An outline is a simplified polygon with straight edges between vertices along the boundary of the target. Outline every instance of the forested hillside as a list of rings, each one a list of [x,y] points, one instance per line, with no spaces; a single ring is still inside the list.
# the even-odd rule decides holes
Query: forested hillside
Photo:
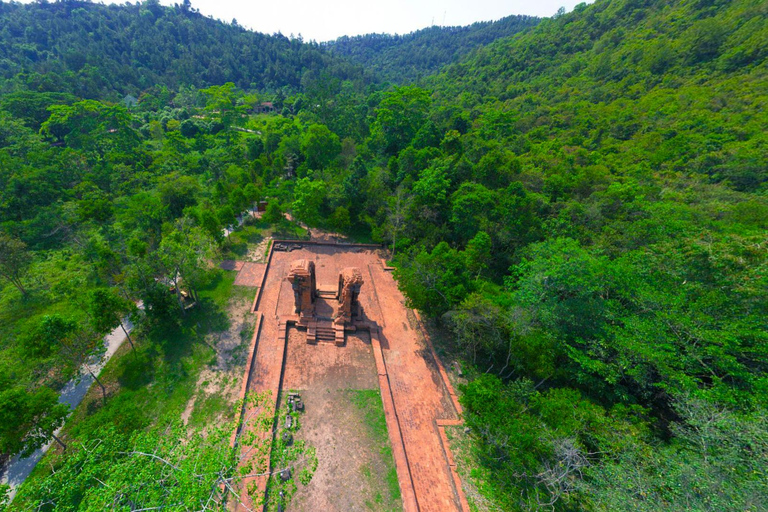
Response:
[[[107,470],[126,467],[125,451],[137,439],[147,447],[184,408],[178,397],[190,363],[172,356],[180,341],[162,333],[197,333],[214,308],[187,316],[180,298],[168,294],[167,283],[181,276],[194,297],[214,292],[222,277],[206,264],[243,249],[221,233],[252,200],[268,198],[268,213],[258,228],[290,236],[301,232],[281,216],[286,211],[305,224],[388,245],[398,282],[408,301],[430,319],[438,352],[464,369],[460,392],[470,433],[454,440],[467,493],[477,510],[768,510],[768,135],[768,6],[761,0],[600,0],[485,46],[419,84],[369,91],[334,67],[338,61],[310,45],[321,80],[274,95],[273,86],[301,84],[301,73],[277,82],[264,81],[263,65],[247,70],[239,60],[223,61],[222,74],[244,85],[179,80],[165,89],[142,85],[139,76],[166,76],[188,57],[138,65],[125,54],[126,90],[108,85],[84,94],[86,65],[72,72],[66,58],[68,47],[81,48],[120,8],[151,16],[154,3],[125,7],[83,6],[93,28],[69,41],[27,75],[9,71],[0,96],[0,413],[0,449],[8,455],[40,444],[61,419],[53,394],[77,367],[69,346],[87,352],[107,326],[92,313],[109,293],[113,321],[141,299],[147,311],[138,324],[137,361],[118,374],[124,387],[72,423],[65,440],[77,456],[54,458],[19,494],[26,505],[55,502],[75,509],[97,499],[123,506],[162,507],[168,488],[142,494],[141,476]],[[182,9],[161,9],[165,35],[191,23]],[[267,97],[284,107],[275,114],[253,114],[248,108]],[[0,4],[4,13],[68,8],[63,4],[27,6]],[[212,42],[220,31],[260,37],[210,20]],[[112,100],[133,90],[140,100],[130,108]],[[103,440],[115,448],[94,454],[81,448]],[[154,31],[135,22],[137,39]],[[31,17],[14,38],[33,32]],[[206,354],[202,341],[191,353]]]
[[[323,44],[334,53],[344,56],[368,69],[377,73],[381,78],[396,84],[403,84],[415,81],[437,71],[443,66],[455,62],[475,48],[488,44],[498,39],[510,36],[537,24],[541,19],[529,16],[509,16],[493,22],[478,22],[468,26],[447,27],[434,26],[403,35],[377,34],[350,37],[345,36]]]
[[[316,44],[309,44],[280,35],[272,36],[245,30],[235,23],[225,24],[199,14],[187,1],[172,8],[163,7],[156,1],[119,5],[107,5],[77,1],[23,4],[0,2],[0,75],[4,80],[1,91],[7,91],[14,87],[24,87],[43,92],[69,92],[83,98],[116,100],[127,94],[136,95],[154,86],[165,86],[175,90],[182,86],[202,87],[232,82],[240,87],[272,91],[285,87],[295,90],[318,78],[320,72],[337,79],[361,79],[363,70],[343,59],[335,58]]]
[[[479,441],[476,454],[486,470],[476,483],[503,509],[546,507],[614,510],[758,510],[766,507],[766,331],[768,260],[766,248],[768,143],[766,132],[768,7],[761,1],[626,1],[596,2],[487,47],[427,82],[434,90],[430,118],[453,120],[444,125],[439,151],[393,140],[385,149],[393,156],[388,165],[411,212],[398,227],[399,237],[427,243],[404,258],[398,276],[413,305],[440,318],[480,375],[464,389],[464,402]]]

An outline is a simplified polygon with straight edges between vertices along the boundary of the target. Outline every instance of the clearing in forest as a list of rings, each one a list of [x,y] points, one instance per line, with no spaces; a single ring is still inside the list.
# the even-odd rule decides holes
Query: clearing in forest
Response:
[[[329,243],[275,241],[267,259],[265,275],[253,307],[260,321],[253,337],[243,392],[272,392],[278,412],[286,407],[287,392],[299,392],[305,409],[299,417],[300,427],[294,431],[296,441],[306,442],[318,459],[314,476],[307,486],[298,484],[290,505],[290,510],[391,510],[396,509],[434,511],[462,510],[466,502],[447,447],[442,425],[458,420],[458,406],[413,312],[407,306],[393,278],[375,247]],[[337,290],[343,269],[356,268],[363,281],[357,299],[363,311],[350,323],[341,339],[333,337],[332,319],[340,313],[340,300],[333,290]],[[318,292],[309,324],[297,315],[295,291],[287,277],[302,259],[301,268],[312,268]],[[244,485],[267,493],[267,510],[275,504],[282,486],[276,473],[270,479],[256,476]],[[275,423],[275,439],[281,439],[284,419],[281,415]],[[273,457],[271,471],[280,471]]]

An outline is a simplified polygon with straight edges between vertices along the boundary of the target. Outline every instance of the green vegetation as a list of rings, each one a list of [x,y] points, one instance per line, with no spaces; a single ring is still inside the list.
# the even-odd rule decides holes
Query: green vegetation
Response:
[[[528,16],[509,16],[492,22],[478,22],[468,26],[433,26],[404,35],[372,34],[351,37],[345,36],[321,45],[330,49],[332,53],[343,56],[367,69],[371,69],[384,80],[397,84],[412,82],[438,71],[443,66],[456,62],[474,49],[536,25],[541,19]]]
[[[99,429],[115,429],[104,438],[173,450],[158,439],[158,429],[177,420],[193,392],[196,372],[213,356],[203,337],[226,323],[221,308],[232,284],[210,265],[224,256],[240,258],[262,235],[304,237],[302,223],[389,244],[399,283],[410,305],[421,310],[444,335],[440,350],[461,361],[468,377],[462,395],[481,507],[508,510],[756,510],[768,508],[766,427],[768,282],[767,64],[768,10],[761,0],[599,0],[477,49],[414,86],[388,87],[366,79],[355,67],[313,45],[264,36],[202,18],[187,5],[169,9],[152,2],[121,7],[72,2],[0,5],[0,417],[19,422],[0,429],[0,448],[7,453],[37,445],[60,419],[51,398],[87,359],[100,356],[100,339],[141,300],[135,346],[109,364],[86,408],[75,413],[64,440],[83,475],[67,502],[77,509],[88,492],[110,494],[87,475],[100,465],[82,450]],[[269,201],[265,217],[226,238],[222,231],[257,200]],[[382,53],[381,70],[416,51],[419,35]],[[33,501],[51,481],[38,474],[23,495]],[[251,108],[271,100],[278,113],[256,115]],[[427,70],[450,52],[438,46]],[[202,409],[218,415],[215,396]],[[244,47],[258,55],[235,58]]]
[[[225,493],[221,488],[236,487],[240,480],[237,454],[229,447],[229,440],[235,425],[229,422],[203,430],[184,427],[176,420],[154,426],[147,429],[127,432],[112,425],[104,425],[99,428],[97,436],[69,448],[65,456],[59,457],[53,472],[45,478],[36,478],[25,484],[15,502],[23,502],[29,509],[77,510],[82,507],[101,509],[113,507],[130,508],[162,507],[169,503],[178,510],[203,506],[223,507]],[[268,397],[251,396],[246,400],[255,407],[264,402]]]
[[[0,2],[0,62],[1,92],[8,92],[20,86],[32,91],[57,94],[55,104],[75,100],[69,93],[82,98],[120,100],[126,95],[141,96],[159,108],[165,107],[173,96],[168,89],[177,90],[182,86],[204,87],[232,82],[243,88],[275,91],[282,88],[294,88],[311,83],[323,74],[338,80],[362,80],[363,74],[360,68],[340,58],[335,58],[316,44],[277,35],[271,36],[244,30],[234,19],[229,25],[203,16],[187,2],[168,8],[153,0],[129,5],[106,5],[77,1],[35,3],[28,5]],[[44,121],[47,117],[44,107],[31,110],[16,103],[17,95],[7,100],[25,117],[38,113]]]
[[[229,322],[224,310],[232,295],[234,273],[218,274],[209,285],[199,291],[200,304],[179,322],[169,321],[150,326],[142,324],[134,332],[135,350],[125,346],[107,364],[100,377],[109,392],[107,403],[102,403],[99,392],[92,390],[67,422],[61,436],[67,443],[67,449],[49,452],[20,490],[15,502],[27,508],[42,505],[69,509],[106,503],[124,504],[131,503],[147,506],[182,497],[169,490],[175,485],[191,486],[183,498],[189,500],[208,499],[211,485],[220,478],[236,480],[234,473],[236,458],[229,448],[229,440],[234,429],[231,403],[220,401],[220,395],[200,398],[194,403],[188,427],[181,423],[182,412],[195,392],[200,373],[217,362],[210,335],[227,328]],[[158,455],[175,466],[163,488],[162,476],[168,464],[146,454]],[[148,492],[143,483],[147,479],[158,480],[158,488]],[[197,457],[205,459],[205,467],[195,466]],[[201,481],[194,483],[196,473],[205,475]],[[136,465],[146,468],[146,472],[136,472]],[[187,446],[180,440],[190,440]]]
[[[378,451],[386,467],[386,472],[383,476],[385,484],[385,494],[377,490],[370,500],[366,500],[367,508],[374,510],[396,510],[402,506],[400,502],[401,497],[399,483],[388,433],[380,391],[376,390],[347,390],[351,400],[361,415],[367,432],[367,438],[372,449]],[[371,489],[381,489],[381,472],[373,473],[368,465],[362,469]]]

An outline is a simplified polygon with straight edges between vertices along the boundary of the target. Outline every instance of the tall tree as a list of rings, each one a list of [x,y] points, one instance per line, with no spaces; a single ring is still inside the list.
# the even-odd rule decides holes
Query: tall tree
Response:
[[[177,302],[183,314],[185,310],[181,287],[184,286],[195,301],[199,301],[198,290],[207,280],[210,275],[208,264],[213,255],[213,243],[202,228],[195,226],[191,218],[184,217],[177,222],[177,228],[163,238],[158,251],[158,256],[166,278],[173,284],[176,291]]]
[[[135,347],[128,331],[125,326],[125,321],[130,314],[135,313],[136,307],[133,302],[109,290],[103,289],[97,289],[92,291],[89,298],[88,307],[89,313],[95,329],[101,334],[105,335],[109,333],[118,326],[121,327],[134,352]]]
[[[11,454],[19,453],[23,456],[27,456],[37,449],[43,446],[52,438],[66,450],[66,444],[59,438],[54,433],[63,423],[70,410],[68,404],[58,403],[57,394],[52,390],[46,387],[39,388],[33,392],[29,392],[20,387],[14,387],[0,392],[0,452]]]
[[[5,233],[0,232],[0,275],[11,282],[26,297],[27,291],[22,283],[22,279],[28,269],[30,261],[30,254],[27,252],[25,243]]]
[[[395,195],[388,200],[387,219],[389,228],[389,232],[392,243],[392,257],[395,258],[397,247],[397,240],[405,225],[407,217],[407,213],[410,208],[410,197],[406,195],[404,187],[400,186],[396,191]]]
[[[94,370],[92,365],[103,358],[105,350],[103,338],[92,326],[86,323],[80,323],[69,317],[54,314],[44,316],[38,330],[38,336],[45,339],[41,344],[47,342],[53,347],[57,347],[61,365],[68,371],[74,373],[80,379],[80,370],[84,368],[91,376],[101,389],[103,402],[107,403],[106,388]]]

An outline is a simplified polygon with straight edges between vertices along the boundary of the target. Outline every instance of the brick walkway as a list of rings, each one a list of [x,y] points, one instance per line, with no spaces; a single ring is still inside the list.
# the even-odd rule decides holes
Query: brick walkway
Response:
[[[431,352],[422,339],[412,312],[405,306],[403,297],[390,273],[385,271],[377,261],[368,266],[376,292],[383,316],[380,340],[395,407],[397,412],[419,510],[440,512],[460,509],[458,497],[454,488],[453,479],[436,423],[436,419],[456,419],[457,415]]]
[[[305,245],[303,249],[286,252],[273,252],[264,285],[255,308],[264,315],[260,329],[256,334],[255,353],[248,381],[248,390],[259,392],[269,390],[276,401],[281,384],[286,342],[286,321],[293,319],[293,293],[284,276],[291,261],[304,258],[315,261],[318,287],[332,285],[337,282],[339,270],[352,265],[361,269],[365,281],[359,298],[367,318],[372,327],[372,339],[387,423],[393,447],[405,509],[446,512],[462,509],[463,503],[451,470],[451,460],[443,447],[438,420],[456,421],[458,416],[430,346],[424,340],[413,312],[407,308],[393,278],[373,251],[361,248]],[[286,375],[294,383],[303,362],[291,357],[286,363]],[[263,493],[266,486],[266,478],[252,480]]]
[[[241,266],[235,280],[234,284],[240,286],[245,286],[256,287],[260,286],[264,273],[266,270],[267,265],[263,263],[245,262]]]

